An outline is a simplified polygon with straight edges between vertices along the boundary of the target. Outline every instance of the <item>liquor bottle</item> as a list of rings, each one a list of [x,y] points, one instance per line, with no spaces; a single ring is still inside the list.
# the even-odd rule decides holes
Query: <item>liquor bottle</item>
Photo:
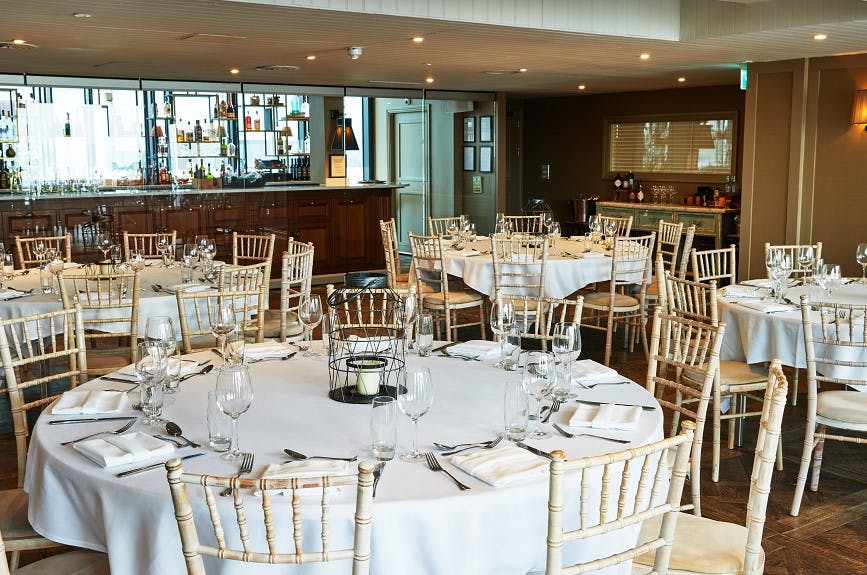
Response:
[[[185,142],[188,143],[192,143],[194,140],[194,134],[193,129],[191,123],[191,121],[187,121],[187,126],[185,132]]]
[[[212,119],[216,119],[220,117],[220,110],[219,103],[220,102],[216,101],[215,102],[213,110]]]
[[[235,109],[231,101],[232,100],[228,100],[225,114],[227,119],[232,119],[232,120],[236,119],[236,114]]]
[[[226,181],[226,165],[225,161],[221,161],[220,175],[220,179],[225,185]]]
[[[211,129],[209,120],[205,119],[204,124],[202,130],[202,142],[210,142]]]
[[[234,157],[236,154],[236,147],[234,143],[230,140],[229,139],[227,146],[227,155],[230,157]]]
[[[251,131],[252,129],[252,118],[248,110],[247,112],[244,120],[245,130],[247,131]]]
[[[628,198],[630,200],[628,201],[633,203],[636,202],[636,197],[635,190],[633,189],[631,189]]]
[[[309,156],[308,156],[304,158],[304,180],[310,180],[310,160]]]
[[[307,96],[303,96],[303,101],[301,105],[301,115],[305,117],[309,117],[310,109],[310,105],[308,101]]]
[[[282,157],[285,153],[284,142],[283,137],[278,135],[277,138],[277,155]]]
[[[206,178],[209,179],[214,179],[213,172],[212,174],[210,163],[207,166]]]
[[[630,189],[634,188],[634,174],[630,168],[626,176],[626,180],[628,184],[628,188]]]
[[[164,96],[163,115],[166,118],[171,118],[173,114],[172,113],[173,108],[172,103],[172,99],[170,94],[166,93]]]
[[[0,160],[0,189],[9,189],[9,174],[7,170],[6,165],[4,160]]]
[[[296,164],[297,158],[293,158],[290,164],[288,177],[290,181],[292,181],[296,179],[296,168],[297,170]]]
[[[221,100],[220,103],[220,117],[225,119],[228,117],[227,114],[227,104],[225,100]]]
[[[63,133],[64,137],[71,137],[71,127],[70,114],[68,113],[67,112],[66,117],[67,115]]]
[[[182,125],[182,120],[178,119],[177,127],[176,132],[176,143],[185,143],[185,136],[184,131]]]
[[[192,162],[191,160],[188,160],[188,165],[187,170],[188,176],[190,183],[195,177],[195,173]]]
[[[614,179],[614,186],[616,190],[624,189],[623,188],[623,179],[620,174],[621,173],[617,172]]]
[[[636,195],[636,198],[639,203],[643,203],[645,195],[644,196],[643,187],[641,182],[639,179],[637,187],[638,191]]]
[[[218,127],[219,121],[215,121],[210,123],[210,135],[209,140],[212,142],[216,142],[220,141],[218,133],[219,133]]]
[[[227,154],[227,144],[226,139],[225,137],[221,139],[220,148],[220,155],[222,156],[226,156]]]
[[[261,120],[259,116],[259,112],[257,111],[255,112],[254,127],[254,131],[260,131],[261,129]]]
[[[199,120],[197,118],[194,130],[194,141],[199,142],[201,142],[203,137],[202,127]]]

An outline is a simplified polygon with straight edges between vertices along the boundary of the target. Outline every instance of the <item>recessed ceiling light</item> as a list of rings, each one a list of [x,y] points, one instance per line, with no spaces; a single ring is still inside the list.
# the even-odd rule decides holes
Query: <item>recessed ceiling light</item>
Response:
[[[586,88],[587,87],[583,84],[579,84],[581,85],[578,85],[578,90],[585,90]]]
[[[426,83],[430,84],[434,83],[434,78],[432,77],[427,77],[425,80]]]
[[[680,77],[678,77],[677,80],[680,83],[684,83],[686,80],[686,78],[682,76]]]
[[[650,58],[650,54],[648,53],[643,53],[638,57],[643,60],[649,60]]]
[[[22,39],[13,39],[12,42],[13,44],[18,45],[22,45],[26,44],[26,41]]]
[[[310,61],[316,60],[316,55],[309,55],[305,58]]]
[[[412,41],[417,44],[424,42],[425,38],[420,36],[416,36],[412,38]]]
[[[73,14],[73,17],[81,19],[87,19],[92,17],[93,16],[89,13],[83,12],[78,12]]]
[[[827,39],[827,35],[823,33],[818,33],[813,36],[813,39],[817,41],[821,41]]]
[[[526,68],[520,68],[518,71],[522,73],[527,72],[528,69]]]
[[[235,74],[239,74],[239,69],[235,68],[233,68],[229,70],[230,74],[237,75]]]

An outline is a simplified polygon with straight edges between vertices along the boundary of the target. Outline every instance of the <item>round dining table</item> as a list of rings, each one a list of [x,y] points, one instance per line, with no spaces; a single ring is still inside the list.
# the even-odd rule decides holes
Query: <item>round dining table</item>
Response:
[[[444,474],[432,472],[426,465],[394,459],[385,465],[373,504],[371,573],[380,575],[521,574],[545,567],[548,483],[545,473],[501,487],[493,487],[459,470],[441,455],[441,464],[472,489],[462,492]],[[179,575],[186,572],[164,468],[120,478],[117,473],[131,466],[104,469],[61,442],[97,431],[115,429],[119,422],[72,425],[49,425],[56,417],[47,410],[35,424],[29,448],[25,486],[30,498],[29,518],[35,530],[52,540],[108,553],[112,572],[127,575]],[[249,364],[254,390],[253,404],[239,420],[241,450],[256,454],[251,476],[259,476],[268,465],[285,461],[284,448],[311,454],[370,459],[370,405],[342,403],[329,399],[327,363],[323,357],[300,357],[285,361],[265,361]],[[521,375],[503,371],[487,361],[468,361],[435,353],[429,357],[407,356],[407,365],[429,367],[435,391],[432,409],[419,420],[419,449],[432,451],[434,441],[449,444],[490,440],[502,433],[505,382]],[[544,451],[563,449],[569,458],[600,455],[662,439],[663,414],[653,397],[634,382],[577,390],[580,399],[647,405],[633,430],[604,430],[603,434],[631,441],[627,446],[592,437],[567,438],[559,435],[527,443]],[[208,450],[206,415],[207,393],[214,388],[218,370],[185,381],[165,406],[163,417],[181,425],[185,436],[205,447],[177,449],[177,457],[203,450],[205,455],[184,462],[184,471],[230,476],[237,472],[239,466]],[[257,565],[205,558],[207,571],[212,574],[348,574],[349,562],[300,565]],[[618,531],[566,545],[566,561],[589,560],[623,550],[639,536],[635,526],[628,532]],[[330,528],[332,548],[351,548],[355,489],[332,495]],[[292,552],[291,497],[273,496],[272,502],[279,549]],[[304,524],[305,542],[318,550],[320,491],[300,499],[310,525]],[[250,492],[244,496],[254,549],[265,550],[259,497]],[[203,540],[214,540],[200,488],[190,486],[197,528]],[[220,497],[217,502],[230,543],[238,536],[230,526],[234,511],[231,497]],[[401,417],[397,451],[407,451],[413,437],[410,419]],[[551,419],[565,425],[577,403],[566,403]],[[113,388],[118,384],[97,379],[85,384],[87,388]],[[139,421],[133,429],[153,434],[160,431]],[[189,356],[199,360],[217,360],[209,351]],[[578,502],[577,479],[567,500]],[[608,572],[629,573],[628,566]],[[599,489],[602,475],[592,483]]]

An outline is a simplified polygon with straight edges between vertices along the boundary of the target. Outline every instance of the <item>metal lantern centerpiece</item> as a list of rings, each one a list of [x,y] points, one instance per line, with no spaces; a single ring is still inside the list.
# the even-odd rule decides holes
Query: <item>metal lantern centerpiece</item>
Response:
[[[386,395],[396,398],[405,367],[403,342],[406,331],[400,319],[401,297],[388,287],[386,274],[358,272],[345,274],[344,285],[330,294],[327,301],[328,309],[329,396],[332,400],[348,403],[371,403],[374,397]]]

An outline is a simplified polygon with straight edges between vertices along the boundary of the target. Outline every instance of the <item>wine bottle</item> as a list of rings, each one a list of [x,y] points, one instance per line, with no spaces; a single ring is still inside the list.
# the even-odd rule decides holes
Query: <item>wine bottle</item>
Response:
[[[197,142],[201,142],[203,137],[202,127],[199,120],[197,118],[194,130],[194,140]]]
[[[226,138],[222,138],[221,140],[220,147],[220,155],[222,156],[226,156],[227,154],[227,145]]]
[[[628,184],[628,188],[630,189],[634,188],[634,178],[635,180],[634,174],[631,169],[630,169],[627,174],[626,179]]]
[[[211,169],[210,162],[207,166],[206,178],[209,179],[213,179],[214,177],[212,172]]]
[[[194,133],[192,128],[191,121],[188,121],[185,133],[185,142],[190,143],[194,142]]]
[[[210,124],[209,120],[205,119],[204,121],[204,125],[202,129],[202,142],[210,142],[211,130]]]
[[[227,104],[225,100],[221,100],[220,102],[219,113],[219,117],[224,118],[224,119],[228,118],[227,113]]]
[[[614,186],[616,190],[624,189],[623,188],[623,179],[620,174],[621,173],[617,172],[614,179]]]
[[[68,112],[66,115],[66,120],[63,133],[64,137],[71,137],[71,126],[70,115]]]
[[[232,120],[236,119],[236,115],[234,105],[233,107],[232,103],[230,99],[227,103],[226,111],[225,114],[227,119],[232,119]]]

